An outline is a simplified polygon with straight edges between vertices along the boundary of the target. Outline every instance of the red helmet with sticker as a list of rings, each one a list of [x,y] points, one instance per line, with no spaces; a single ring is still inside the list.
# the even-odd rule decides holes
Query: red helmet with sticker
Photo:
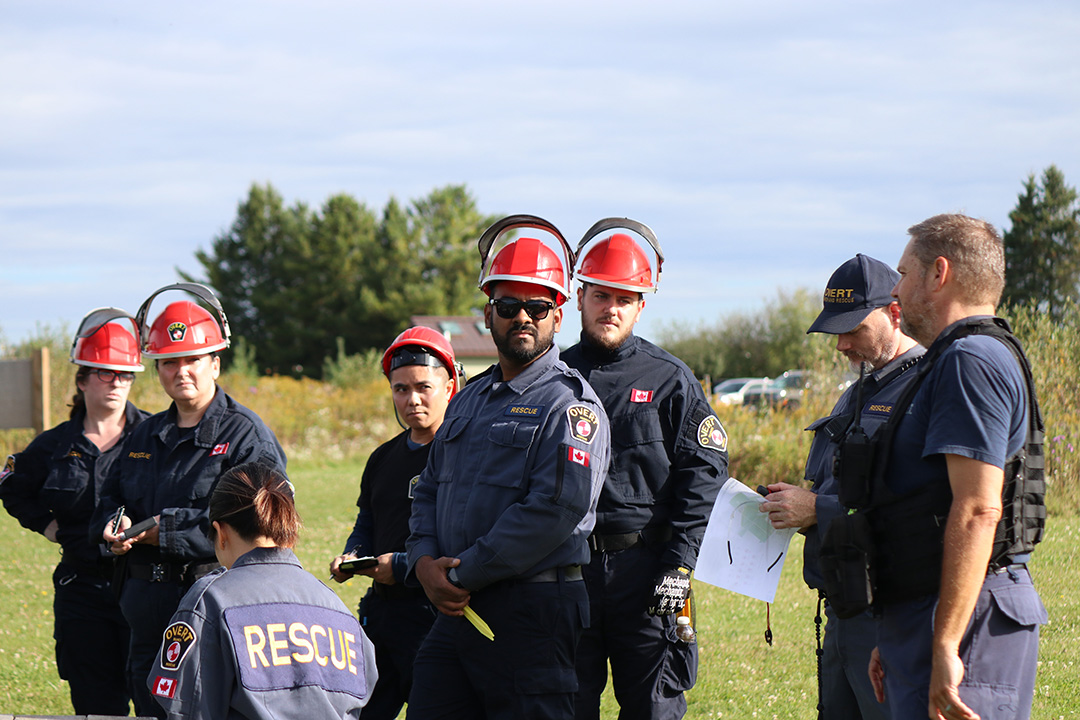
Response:
[[[88,313],[81,322],[70,351],[70,359],[72,363],[83,366],[126,372],[142,372],[144,368],[141,363],[141,357],[134,318],[124,311],[116,308],[99,308]],[[131,330],[124,326],[130,322]]]
[[[492,284],[501,281],[515,281],[539,285],[555,291],[555,303],[561,306],[569,297],[573,263],[573,252],[557,228],[546,220],[531,215],[515,215],[500,220],[487,229],[478,244],[482,260],[479,284],[481,290],[490,297],[492,293]],[[528,231],[529,235],[519,235],[522,230]]]
[[[626,218],[607,218],[596,223],[583,237],[577,248],[580,259],[576,275],[581,282],[643,293],[656,291],[664,256],[653,231],[643,224]],[[643,245],[648,245],[656,255],[656,279]],[[596,238],[611,230],[620,230],[598,241]],[[582,252],[589,243],[593,243],[586,252]]]
[[[158,289],[142,303],[135,318],[143,339],[143,355],[159,359],[203,355],[230,347],[230,331],[228,321],[218,299],[208,287],[197,283],[176,283]],[[173,302],[163,310],[149,327],[146,322],[152,302],[160,293],[177,290],[187,292],[200,298],[216,311],[217,318],[197,303],[187,300]]]
[[[464,372],[462,366],[456,361],[453,349],[449,341],[443,334],[432,328],[423,326],[413,326],[402,332],[391,344],[385,352],[382,359],[384,374],[389,378],[391,371],[399,367],[415,365],[443,366],[455,381],[451,397],[460,389],[464,381]]]
[[[170,358],[203,355],[228,347],[229,343],[222,333],[219,324],[208,311],[192,301],[179,301],[169,304],[151,325],[143,352],[149,358]]]

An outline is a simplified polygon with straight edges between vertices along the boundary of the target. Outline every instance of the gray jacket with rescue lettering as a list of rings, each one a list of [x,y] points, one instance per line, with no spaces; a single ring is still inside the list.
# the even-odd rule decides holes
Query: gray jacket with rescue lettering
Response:
[[[315,718],[356,718],[368,700],[377,678],[373,647],[354,617],[336,594],[303,568],[292,551],[284,548],[257,548],[239,557],[230,570],[221,569],[199,580],[185,595],[164,634],[162,645],[146,684],[169,718],[197,719],[310,717]]]

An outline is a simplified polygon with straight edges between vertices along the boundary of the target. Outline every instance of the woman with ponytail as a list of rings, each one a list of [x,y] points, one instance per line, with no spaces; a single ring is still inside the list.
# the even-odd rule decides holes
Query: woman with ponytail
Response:
[[[170,718],[351,718],[359,716],[377,679],[373,647],[354,616],[332,590],[302,568],[291,548],[295,545],[301,525],[290,483],[278,469],[264,463],[245,463],[228,470],[220,479],[209,500],[210,539],[222,568],[196,582],[187,592],[166,631],[146,686]]]

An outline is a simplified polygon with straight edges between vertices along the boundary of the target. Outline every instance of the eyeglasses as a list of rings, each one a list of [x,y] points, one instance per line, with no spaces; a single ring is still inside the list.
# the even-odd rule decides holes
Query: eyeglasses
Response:
[[[493,306],[500,318],[511,319],[517,316],[523,308],[529,317],[536,321],[543,320],[556,305],[550,301],[536,299],[525,301],[507,297],[489,300],[489,304]]]
[[[115,378],[120,386],[124,386],[131,385],[135,378],[134,372],[121,372],[105,369],[96,369],[95,373],[100,381],[107,384],[111,384]]]

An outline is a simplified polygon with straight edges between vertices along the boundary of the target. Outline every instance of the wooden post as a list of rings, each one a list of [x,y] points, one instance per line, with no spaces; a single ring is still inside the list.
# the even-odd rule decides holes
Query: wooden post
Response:
[[[32,409],[32,419],[34,431],[39,434],[50,427],[49,410],[50,406],[50,370],[49,351],[48,347],[43,347],[34,352],[32,360],[32,391],[31,395]]]

